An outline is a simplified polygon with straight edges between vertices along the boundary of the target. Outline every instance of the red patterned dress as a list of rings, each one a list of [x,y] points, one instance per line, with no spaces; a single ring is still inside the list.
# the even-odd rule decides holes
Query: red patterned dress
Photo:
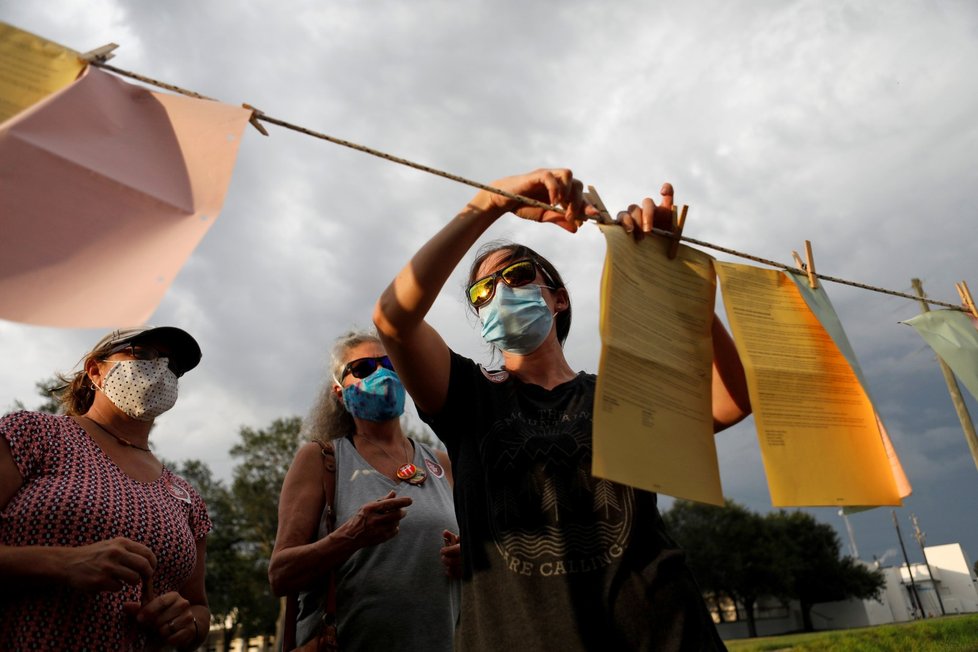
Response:
[[[196,542],[205,536],[212,526],[203,500],[187,482],[164,467],[161,477],[152,483],[139,482],[122,471],[72,418],[30,412],[16,412],[0,419],[0,435],[7,440],[15,463],[23,477],[23,485],[0,513],[0,546],[80,546],[121,536],[146,545],[155,554],[158,564],[153,586],[157,594],[179,589],[191,575],[196,563]],[[139,602],[142,586],[134,585],[117,592],[84,592],[65,586],[0,591],[0,650],[143,650],[146,645],[145,633],[122,608],[123,602]]]

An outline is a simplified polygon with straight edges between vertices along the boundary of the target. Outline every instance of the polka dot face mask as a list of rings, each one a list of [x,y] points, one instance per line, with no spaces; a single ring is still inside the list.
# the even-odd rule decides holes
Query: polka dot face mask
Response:
[[[168,358],[161,357],[154,360],[128,360],[116,361],[113,367],[106,373],[102,387],[96,386],[115,406],[134,419],[148,422],[174,406],[178,393],[178,378],[168,367]]]

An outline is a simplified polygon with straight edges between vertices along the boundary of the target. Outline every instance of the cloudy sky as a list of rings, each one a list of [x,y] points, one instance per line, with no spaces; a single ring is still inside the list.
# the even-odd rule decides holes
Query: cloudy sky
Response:
[[[964,279],[977,291],[975,221],[978,198],[978,6],[968,2],[641,2],[414,1],[196,2],[63,1],[2,3],[0,19],[83,52],[112,41],[121,45],[112,64],[235,104],[247,102],[279,118],[483,182],[543,166],[569,167],[615,210],[654,193],[664,179],[675,184],[678,202],[690,204],[687,235],[785,263],[809,238],[821,273],[906,292],[917,276],[932,297],[957,302],[954,283]],[[248,127],[221,217],[184,267],[150,322],[182,326],[196,336],[205,352],[201,366],[182,381],[180,402],[159,421],[152,438],[158,454],[170,459],[200,458],[225,478],[234,464],[227,454],[241,426],[262,427],[279,417],[304,414],[322,384],[331,340],[350,326],[368,326],[375,298],[412,253],[467,201],[473,189],[269,125],[269,139]],[[961,542],[971,559],[978,555],[978,475],[931,350],[901,321],[919,312],[915,302],[840,285],[826,284],[914,488],[898,516],[913,559],[921,557],[909,534],[911,512],[917,515],[930,544]],[[595,371],[598,362],[597,305],[604,241],[592,225],[573,235],[513,218],[499,221],[486,236],[524,241],[551,258],[568,280],[576,318],[566,350],[573,367]],[[39,403],[33,383],[73,366],[103,331],[56,329],[0,321],[0,410]],[[724,495],[760,512],[771,508],[752,419],[718,436]],[[489,356],[461,299],[462,273],[456,273],[429,318],[453,348],[479,360]],[[861,557],[896,561],[897,542],[888,508],[850,516]],[[847,541],[842,520],[832,508],[811,510]]]

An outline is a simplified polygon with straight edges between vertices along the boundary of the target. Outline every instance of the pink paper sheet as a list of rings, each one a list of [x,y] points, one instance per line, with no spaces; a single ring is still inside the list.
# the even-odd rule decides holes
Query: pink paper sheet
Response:
[[[247,110],[214,102],[152,92],[91,67],[77,81],[0,126],[0,318],[47,326],[109,328],[144,323],[153,313],[180,268],[219,214],[233,169],[241,135],[250,115]]]

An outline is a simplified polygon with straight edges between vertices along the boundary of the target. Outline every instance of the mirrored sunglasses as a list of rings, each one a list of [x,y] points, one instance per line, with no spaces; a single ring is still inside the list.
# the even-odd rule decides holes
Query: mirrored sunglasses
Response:
[[[497,284],[500,279],[508,286],[512,288],[520,287],[530,284],[536,279],[537,267],[532,260],[524,259],[511,264],[492,274],[476,281],[469,286],[467,292],[469,301],[473,307],[477,309],[489,303],[494,296]]]
[[[352,374],[355,379],[362,379],[367,377],[374,373],[380,365],[381,366],[392,371],[394,370],[392,363],[387,355],[384,356],[359,358],[348,363],[344,366],[340,379],[341,384],[347,375]]]

